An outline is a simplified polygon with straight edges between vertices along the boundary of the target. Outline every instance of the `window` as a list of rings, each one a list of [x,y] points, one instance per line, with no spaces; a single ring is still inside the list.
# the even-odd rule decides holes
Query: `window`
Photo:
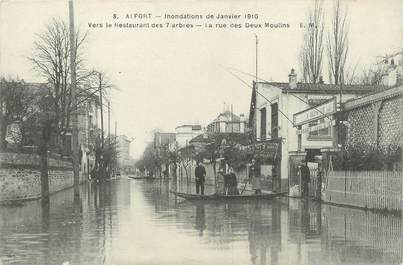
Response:
[[[307,126],[308,126],[308,138],[321,138],[319,139],[327,138],[331,138],[331,125],[329,119],[325,118],[323,118],[318,120],[310,122]]]
[[[271,138],[274,139],[278,138],[278,103],[275,103],[271,105]]]
[[[262,108],[260,111],[260,118],[261,116],[260,123],[260,136],[261,140],[266,140],[266,122],[267,124],[266,117],[266,108]]]

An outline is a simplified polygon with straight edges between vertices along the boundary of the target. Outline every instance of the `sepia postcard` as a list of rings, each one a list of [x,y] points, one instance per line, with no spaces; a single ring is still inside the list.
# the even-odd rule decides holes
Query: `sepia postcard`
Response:
[[[217,0],[197,1],[175,0],[0,0],[0,265],[22,264],[95,265],[211,265],[403,265],[403,158],[403,2],[398,0],[379,1],[337,0]]]

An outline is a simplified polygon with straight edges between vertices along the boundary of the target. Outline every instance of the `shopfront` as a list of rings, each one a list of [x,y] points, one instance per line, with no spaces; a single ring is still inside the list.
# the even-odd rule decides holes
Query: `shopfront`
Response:
[[[272,191],[276,192],[281,191],[281,139],[277,139],[273,140],[269,140],[263,141],[246,146],[243,147],[248,154],[249,158],[254,158],[260,166],[260,174],[262,186],[262,190]]]
[[[309,194],[311,197],[320,198],[321,182],[322,171],[321,167],[322,161],[322,149],[337,148],[337,134],[335,118],[334,116],[337,110],[337,102],[335,97],[334,97],[324,103],[297,113],[293,117],[294,124],[297,128],[298,142],[298,150],[289,154],[290,177],[290,194],[296,196],[301,196],[301,179],[298,168],[304,160],[305,161],[310,171]]]

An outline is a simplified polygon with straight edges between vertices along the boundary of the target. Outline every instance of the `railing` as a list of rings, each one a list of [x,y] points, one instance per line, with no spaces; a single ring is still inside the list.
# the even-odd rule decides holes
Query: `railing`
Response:
[[[330,171],[323,180],[323,191],[322,198],[324,201],[334,203],[372,209],[395,211],[401,211],[402,207],[402,185],[403,171]]]

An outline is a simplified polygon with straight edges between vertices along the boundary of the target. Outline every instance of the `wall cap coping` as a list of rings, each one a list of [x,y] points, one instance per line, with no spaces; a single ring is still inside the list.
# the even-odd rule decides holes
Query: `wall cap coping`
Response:
[[[364,96],[360,98],[345,102],[343,106],[345,111],[346,110],[350,110],[371,104],[371,103],[403,95],[403,86],[398,86],[387,90],[367,95]]]

